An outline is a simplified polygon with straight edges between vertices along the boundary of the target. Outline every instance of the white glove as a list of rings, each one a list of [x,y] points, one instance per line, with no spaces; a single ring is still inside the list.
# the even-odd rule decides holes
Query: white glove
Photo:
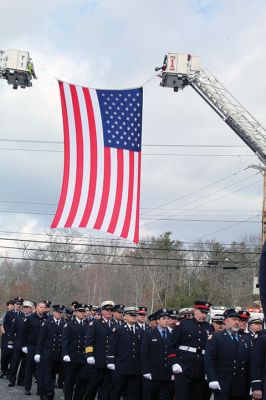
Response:
[[[152,380],[152,376],[151,373],[145,373],[147,374],[143,374],[143,376],[145,379]]]
[[[13,349],[13,345],[8,345],[8,347],[7,345],[8,349]]]
[[[34,357],[34,361],[37,363],[41,362],[40,361],[41,356],[38,354],[37,353]]]
[[[107,368],[111,370],[115,370],[115,364],[107,364]]]
[[[26,354],[28,353],[28,349],[25,345],[23,348],[22,346],[22,352]]]
[[[87,359],[87,363],[90,365],[94,365],[95,363],[95,358],[93,357],[88,357]]]
[[[221,389],[220,385],[218,381],[211,381],[213,382],[209,382],[209,388],[213,390],[221,390]]]
[[[63,361],[66,362],[70,362],[70,358],[69,355],[65,355],[63,358]]]
[[[183,372],[182,367],[178,364],[173,364],[172,366],[172,370],[174,374],[178,374]]]

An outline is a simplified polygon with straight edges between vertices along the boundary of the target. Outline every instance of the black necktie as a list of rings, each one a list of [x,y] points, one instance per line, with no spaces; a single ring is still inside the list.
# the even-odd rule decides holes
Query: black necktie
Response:
[[[134,335],[134,329],[132,325],[130,329],[132,335]]]
[[[236,333],[232,333],[232,335],[234,343],[238,344],[236,343],[238,343],[238,338]]]
[[[83,321],[82,322],[81,320],[80,325],[83,326]]]
[[[166,331],[164,330],[162,330],[162,333],[163,341],[166,342]]]

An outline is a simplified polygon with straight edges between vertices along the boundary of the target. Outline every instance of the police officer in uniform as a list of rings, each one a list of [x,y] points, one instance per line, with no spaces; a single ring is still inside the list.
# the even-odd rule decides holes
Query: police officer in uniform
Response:
[[[210,303],[203,301],[195,301],[194,308],[194,317],[191,319],[185,319],[181,321],[179,325],[174,328],[170,337],[167,352],[169,361],[172,366],[172,370],[175,375],[175,400],[201,400],[205,387],[205,380],[204,357],[206,341],[211,330],[210,326],[205,320],[210,307]]]
[[[251,344],[249,338],[245,335],[239,333],[239,314],[233,309],[229,309],[224,312],[225,322],[225,331],[215,332],[210,335],[206,346],[205,357],[205,361],[206,371],[210,389],[214,390],[214,400],[247,400],[249,393],[249,366],[251,351]]]
[[[32,378],[35,368],[35,364],[34,357],[36,353],[36,347],[38,338],[42,323],[48,318],[45,312],[46,306],[45,302],[39,302],[36,307],[36,312],[33,313],[26,319],[23,334],[22,345],[22,350],[26,355],[26,362],[24,383],[25,389],[25,395],[31,395]],[[41,363],[36,364],[37,391],[37,395],[41,395],[42,391],[42,384]]]
[[[11,387],[15,386],[18,368],[19,368],[19,372],[17,380],[17,384],[20,386],[24,385],[25,366],[26,360],[26,355],[22,351],[22,342],[24,335],[25,324],[26,320],[32,312],[34,305],[31,301],[25,300],[22,305],[23,307],[23,313],[19,313],[14,319],[11,327],[10,336],[8,344],[8,347],[13,349],[12,360],[11,358],[10,369],[8,376],[9,382],[10,382],[8,386]]]
[[[15,317],[20,315],[23,316],[23,314],[21,310],[21,307],[23,302],[23,298],[22,297],[18,297],[14,299],[14,309],[6,312],[3,322],[4,334],[2,337],[2,342],[1,365],[2,373],[3,377],[4,375],[8,376],[10,364],[12,358],[13,348],[10,347],[10,342],[9,344],[12,322],[13,322]]]
[[[168,328],[169,319],[170,315],[166,309],[157,310],[156,316],[157,322],[157,328],[148,330],[144,333],[143,337],[141,353],[142,369],[144,379],[143,382],[143,400],[172,400],[174,397],[174,383],[172,379],[172,371],[167,359],[166,344],[171,334]]]
[[[43,393],[41,396],[41,400],[52,400],[54,397],[54,385],[56,372],[62,375],[63,371],[62,350],[62,332],[66,321],[61,317],[65,309],[64,305],[53,305],[53,315],[43,322],[41,327],[36,349],[36,353],[34,357],[35,362],[38,363],[42,360]]]
[[[141,399],[142,393],[142,380],[141,357],[141,344],[144,331],[136,322],[139,309],[136,307],[125,307],[124,311],[125,313],[125,325],[113,328],[113,332],[108,351],[108,360],[107,367],[114,372],[112,391],[110,399],[113,400],[120,400],[122,394],[124,400],[137,400]]]
[[[101,318],[89,322],[87,335],[86,348],[87,363],[89,367],[88,378],[89,379],[85,394],[85,400],[94,400],[98,391],[98,400],[107,400],[109,399],[112,383],[112,373],[107,367],[107,356],[110,339],[114,328],[118,325],[112,321],[112,313],[114,305],[115,305],[113,301],[108,300],[101,303]]]
[[[65,372],[64,377],[64,392],[65,400],[72,400],[74,391],[75,389],[74,399],[82,398],[82,394],[79,393],[86,389],[74,384],[78,376],[83,367],[86,363],[85,350],[85,346],[87,335],[88,323],[85,319],[87,305],[79,303],[75,305],[75,317],[64,325],[62,336],[62,353],[64,364],[64,368]]]

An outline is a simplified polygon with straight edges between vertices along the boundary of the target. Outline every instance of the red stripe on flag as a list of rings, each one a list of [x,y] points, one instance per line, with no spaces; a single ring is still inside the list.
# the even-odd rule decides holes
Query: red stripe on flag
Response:
[[[71,227],[75,218],[79,204],[82,187],[83,175],[84,150],[83,147],[83,137],[81,117],[80,112],[79,101],[75,85],[70,84],[70,89],[72,100],[76,132],[76,177],[74,193],[73,199],[69,215],[65,224],[65,227]]]
[[[124,154],[122,149],[117,149],[117,183],[115,201],[112,215],[109,227],[108,226],[107,232],[112,233],[115,231],[116,226],[118,219],[120,211],[121,205],[123,186],[124,172]]]
[[[59,202],[57,210],[55,216],[51,225],[51,228],[55,228],[57,227],[63,212],[64,207],[66,199],[69,179],[70,159],[70,151],[69,132],[69,128],[67,112],[66,102],[64,90],[64,83],[59,81],[59,86],[61,102],[62,112],[63,123],[64,139],[64,166],[63,179],[61,193]]]
[[[134,174],[134,153],[133,151],[129,151],[129,174],[128,191],[128,195],[126,212],[125,219],[121,235],[121,237],[127,238],[130,225],[132,210],[133,194]]]
[[[139,243],[139,219],[140,201],[140,187],[141,169],[141,154],[142,153],[138,152],[138,173],[137,192],[137,197],[136,212],[135,227],[135,231],[134,235],[133,242],[138,243]]]
[[[105,216],[109,195],[110,187],[111,167],[112,169],[111,162],[110,148],[105,146],[104,150],[104,173],[103,188],[101,202],[96,222],[95,221],[94,229],[101,229],[102,224]]]
[[[94,201],[95,195],[97,176],[97,170],[98,166],[97,157],[97,144],[96,131],[96,127],[93,109],[91,97],[88,88],[83,88],[83,91],[86,105],[88,120],[89,127],[90,145],[90,170],[89,185],[86,205],[82,219],[79,227],[86,227],[91,214],[92,209]]]

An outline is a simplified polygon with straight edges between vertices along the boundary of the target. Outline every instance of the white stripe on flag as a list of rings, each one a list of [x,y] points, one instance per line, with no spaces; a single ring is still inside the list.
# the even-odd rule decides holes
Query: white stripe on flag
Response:
[[[83,216],[86,205],[89,185],[90,169],[90,141],[89,132],[88,117],[86,105],[83,91],[81,86],[76,86],[77,93],[80,111],[82,127],[83,145],[83,155],[84,159],[83,166],[83,173],[82,186],[80,200],[76,215],[73,222],[72,227],[79,227],[81,220]]]
[[[127,239],[133,241],[135,232],[136,220],[136,211],[137,199],[138,179],[138,172],[139,174],[138,167],[138,158],[139,154],[138,152],[134,152],[134,175],[133,192],[132,207],[132,211],[130,220],[130,224]]]
[[[66,102],[67,114],[69,126],[69,147],[70,147],[69,151],[70,155],[69,176],[68,188],[67,192],[66,199],[62,214],[59,223],[58,221],[58,226],[65,226],[65,224],[69,215],[72,204],[74,193],[76,178],[77,159],[76,158],[76,134],[74,114],[72,99],[69,84],[64,82],[64,91]]]
[[[120,211],[119,216],[114,233],[116,235],[120,236],[122,232],[126,214],[127,204],[128,199],[129,181],[129,153],[128,149],[123,151],[124,161],[124,168],[123,181],[122,185],[123,185],[122,195]]]
[[[101,202],[103,188],[104,168],[104,147],[103,132],[101,116],[99,104],[97,95],[96,90],[90,88],[90,92],[92,103],[92,108],[93,106],[95,120],[97,141],[97,170],[96,187],[95,196],[91,213],[87,226],[89,228],[93,228],[96,221],[98,215]]]
[[[108,228],[111,220],[114,207],[117,187],[117,149],[113,148],[110,148],[110,163],[111,167],[110,176],[110,190],[109,195],[106,212],[103,221],[101,229],[105,231],[107,231]]]

